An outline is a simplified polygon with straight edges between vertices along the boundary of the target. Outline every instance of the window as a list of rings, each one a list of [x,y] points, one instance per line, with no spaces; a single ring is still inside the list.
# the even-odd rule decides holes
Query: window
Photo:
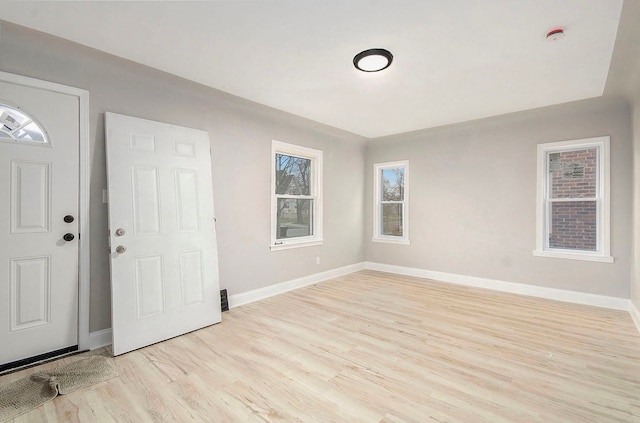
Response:
[[[537,241],[534,255],[582,260],[614,262],[610,256],[609,233],[609,136],[586,139],[542,144],[538,145],[537,231]]]
[[[409,244],[408,227],[408,195],[409,167],[408,161],[398,161],[400,162],[380,163],[374,165],[374,222],[373,241],[403,244]]]
[[[44,131],[33,119],[20,110],[4,104],[0,104],[0,141],[11,142],[21,142],[35,144],[47,144],[48,141]]]
[[[271,229],[271,251],[276,250],[322,244],[322,151],[280,142],[272,141],[272,149],[271,206],[272,210]]]

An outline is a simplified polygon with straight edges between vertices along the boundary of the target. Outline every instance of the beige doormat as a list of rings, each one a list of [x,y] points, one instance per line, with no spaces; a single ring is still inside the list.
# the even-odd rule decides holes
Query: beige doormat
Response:
[[[105,356],[93,356],[52,369],[38,372],[4,386],[0,387],[0,422],[5,422],[34,409],[51,400],[60,394],[67,394],[117,376],[113,365]]]

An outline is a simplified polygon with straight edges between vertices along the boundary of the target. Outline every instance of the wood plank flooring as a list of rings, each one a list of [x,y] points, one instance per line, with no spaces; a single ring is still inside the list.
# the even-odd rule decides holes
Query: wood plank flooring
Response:
[[[224,312],[222,323],[112,359],[120,376],[91,388],[63,396],[19,418],[15,422],[382,422],[390,423],[407,422],[640,422],[640,337],[628,313],[459,286],[365,270]],[[39,369],[33,368],[0,377],[0,386]],[[74,360],[77,356],[44,365],[52,367]]]

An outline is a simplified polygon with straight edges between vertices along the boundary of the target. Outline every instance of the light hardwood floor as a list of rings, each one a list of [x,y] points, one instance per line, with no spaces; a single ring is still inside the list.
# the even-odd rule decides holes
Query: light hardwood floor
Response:
[[[144,422],[148,421],[269,422],[571,422],[640,422],[640,337],[628,313],[495,292],[370,271],[364,271],[236,308],[223,314],[223,323],[115,358],[118,377],[85,390],[62,396],[19,418],[14,422]],[[0,377],[0,386],[38,369],[33,368]],[[73,360],[78,356],[45,365],[51,367]]]

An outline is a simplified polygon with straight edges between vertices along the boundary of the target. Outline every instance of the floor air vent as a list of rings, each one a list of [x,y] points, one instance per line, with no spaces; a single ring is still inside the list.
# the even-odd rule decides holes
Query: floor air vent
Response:
[[[220,292],[221,304],[221,310],[222,312],[227,311],[229,310],[228,299],[227,295],[227,291],[226,289],[222,289]]]

